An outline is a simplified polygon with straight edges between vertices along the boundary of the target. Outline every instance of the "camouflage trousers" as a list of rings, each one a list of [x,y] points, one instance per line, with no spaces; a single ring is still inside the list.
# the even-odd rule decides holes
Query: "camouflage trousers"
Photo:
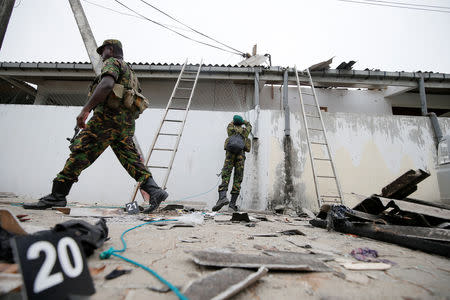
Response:
[[[81,172],[92,164],[104,151],[109,145],[122,165],[126,170],[136,181],[141,182],[149,178],[151,174],[141,161],[133,140],[134,131],[135,129],[134,120],[130,121],[125,121],[120,118],[120,115],[116,117],[106,115],[102,113],[94,113],[94,115],[88,122],[85,129],[81,131],[72,144],[70,148],[71,152],[70,156],[67,160],[63,169],[56,177],[53,181],[68,182],[76,182]]]
[[[233,184],[231,194],[240,194],[241,184],[243,179],[245,160],[245,153],[243,150],[240,154],[236,154],[226,151],[226,155],[224,165],[222,171],[222,182],[219,186],[218,191],[227,191],[232,172],[234,167]]]

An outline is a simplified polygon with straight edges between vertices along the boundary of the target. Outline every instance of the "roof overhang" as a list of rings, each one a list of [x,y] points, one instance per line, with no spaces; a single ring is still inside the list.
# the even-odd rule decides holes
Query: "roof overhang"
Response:
[[[418,86],[418,81],[423,75],[426,89],[450,89],[450,74],[426,72],[394,72],[363,70],[350,70],[330,69],[328,70],[310,72],[316,87],[338,87],[361,88],[385,88],[389,86],[397,86],[414,88]],[[40,62],[36,63],[20,62],[0,62],[0,76],[7,76],[34,83],[44,80],[92,80],[94,74],[91,63],[54,63]],[[282,67],[249,67],[206,65],[201,68],[199,80],[229,80],[246,83],[255,81],[255,72],[259,72],[259,80],[268,84],[283,84],[283,75],[286,69]],[[131,64],[140,79],[172,80],[177,78],[183,65],[178,64]],[[296,84],[294,69],[288,68],[289,84]],[[306,72],[299,71],[299,77],[302,84],[309,85]],[[187,65],[186,70],[195,69],[194,65]]]

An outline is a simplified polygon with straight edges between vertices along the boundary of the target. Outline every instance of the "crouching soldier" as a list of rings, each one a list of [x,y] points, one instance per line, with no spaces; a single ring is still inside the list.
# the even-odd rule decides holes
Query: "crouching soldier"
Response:
[[[143,212],[149,213],[154,210],[168,197],[168,193],[160,188],[153,179],[151,174],[141,161],[133,140],[135,128],[135,121],[148,105],[148,101],[141,93],[140,85],[134,72],[131,68],[123,59],[122,43],[117,40],[111,39],[106,41],[97,49],[97,53],[101,55],[103,62],[101,73],[95,80],[91,88],[88,101],[85,105],[76,119],[78,128],[83,129],[70,145],[71,153],[63,169],[54,179],[51,194],[43,197],[37,202],[23,205],[24,209],[47,209],[55,206],[64,207],[67,203],[66,198],[74,182],[78,181],[79,174],[94,162],[109,145],[122,165],[135,180],[141,183],[140,187],[150,195],[150,207]],[[94,108],[94,113],[92,118],[85,124],[87,117]]]
[[[237,211],[238,209],[236,202],[239,195],[244,172],[245,158],[245,152],[250,152],[251,143],[248,137],[252,129],[251,124],[243,119],[240,115],[235,115],[227,127],[227,131],[228,137],[225,141],[224,150],[226,150],[225,160],[222,172],[222,182],[219,186],[218,190],[219,194],[219,198],[212,210],[217,211],[221,209],[224,206],[228,204],[230,209]],[[228,201],[227,196],[227,192],[230,178],[234,167],[233,185],[231,192],[231,201]]]

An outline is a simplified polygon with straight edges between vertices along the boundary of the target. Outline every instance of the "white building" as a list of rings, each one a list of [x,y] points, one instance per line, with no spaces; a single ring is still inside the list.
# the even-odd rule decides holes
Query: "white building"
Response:
[[[223,143],[226,136],[226,127],[234,114],[240,114],[254,125],[252,151],[247,154],[244,179],[239,203],[243,208],[263,210],[272,208],[279,204],[295,209],[302,207],[317,209],[317,201],[295,75],[292,68],[219,66],[208,65],[202,68],[185,128],[168,183],[169,201],[204,202],[211,208],[217,198],[218,175],[223,164],[224,156]],[[450,111],[450,74],[367,71],[337,69],[311,71],[342,190],[345,204],[351,206],[356,203],[351,193],[366,195],[381,193],[381,188],[409,169],[423,169],[432,173],[410,197],[437,202],[440,198],[436,174],[437,157],[435,132],[428,116],[421,116],[425,110],[437,113],[442,134],[450,134],[450,119],[445,117]],[[0,190],[36,198],[49,192],[52,179],[62,168],[69,153],[67,138],[72,136],[75,119],[86,99],[88,87],[94,76],[91,65],[87,63],[4,63],[0,64],[0,114],[2,148]],[[69,201],[107,205],[122,205],[129,201],[134,182],[122,168],[112,151],[108,149],[91,167],[84,171],[68,197]],[[150,145],[181,68],[181,65],[133,64],[133,68],[139,77],[145,95],[151,99],[151,107],[137,120],[136,136],[145,154]],[[305,103],[312,103],[311,90],[305,73],[299,73]],[[426,93],[426,101],[421,101],[419,90],[421,77]],[[286,71],[289,85],[286,93],[283,89],[283,77]],[[154,175],[158,183],[161,176],[156,170]]]

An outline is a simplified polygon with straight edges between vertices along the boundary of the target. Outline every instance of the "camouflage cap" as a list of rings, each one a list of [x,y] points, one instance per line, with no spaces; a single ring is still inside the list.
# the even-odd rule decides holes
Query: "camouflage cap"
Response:
[[[103,51],[103,48],[107,45],[116,45],[123,50],[122,45],[120,41],[115,39],[106,39],[101,46],[97,48],[96,52],[101,55]]]

